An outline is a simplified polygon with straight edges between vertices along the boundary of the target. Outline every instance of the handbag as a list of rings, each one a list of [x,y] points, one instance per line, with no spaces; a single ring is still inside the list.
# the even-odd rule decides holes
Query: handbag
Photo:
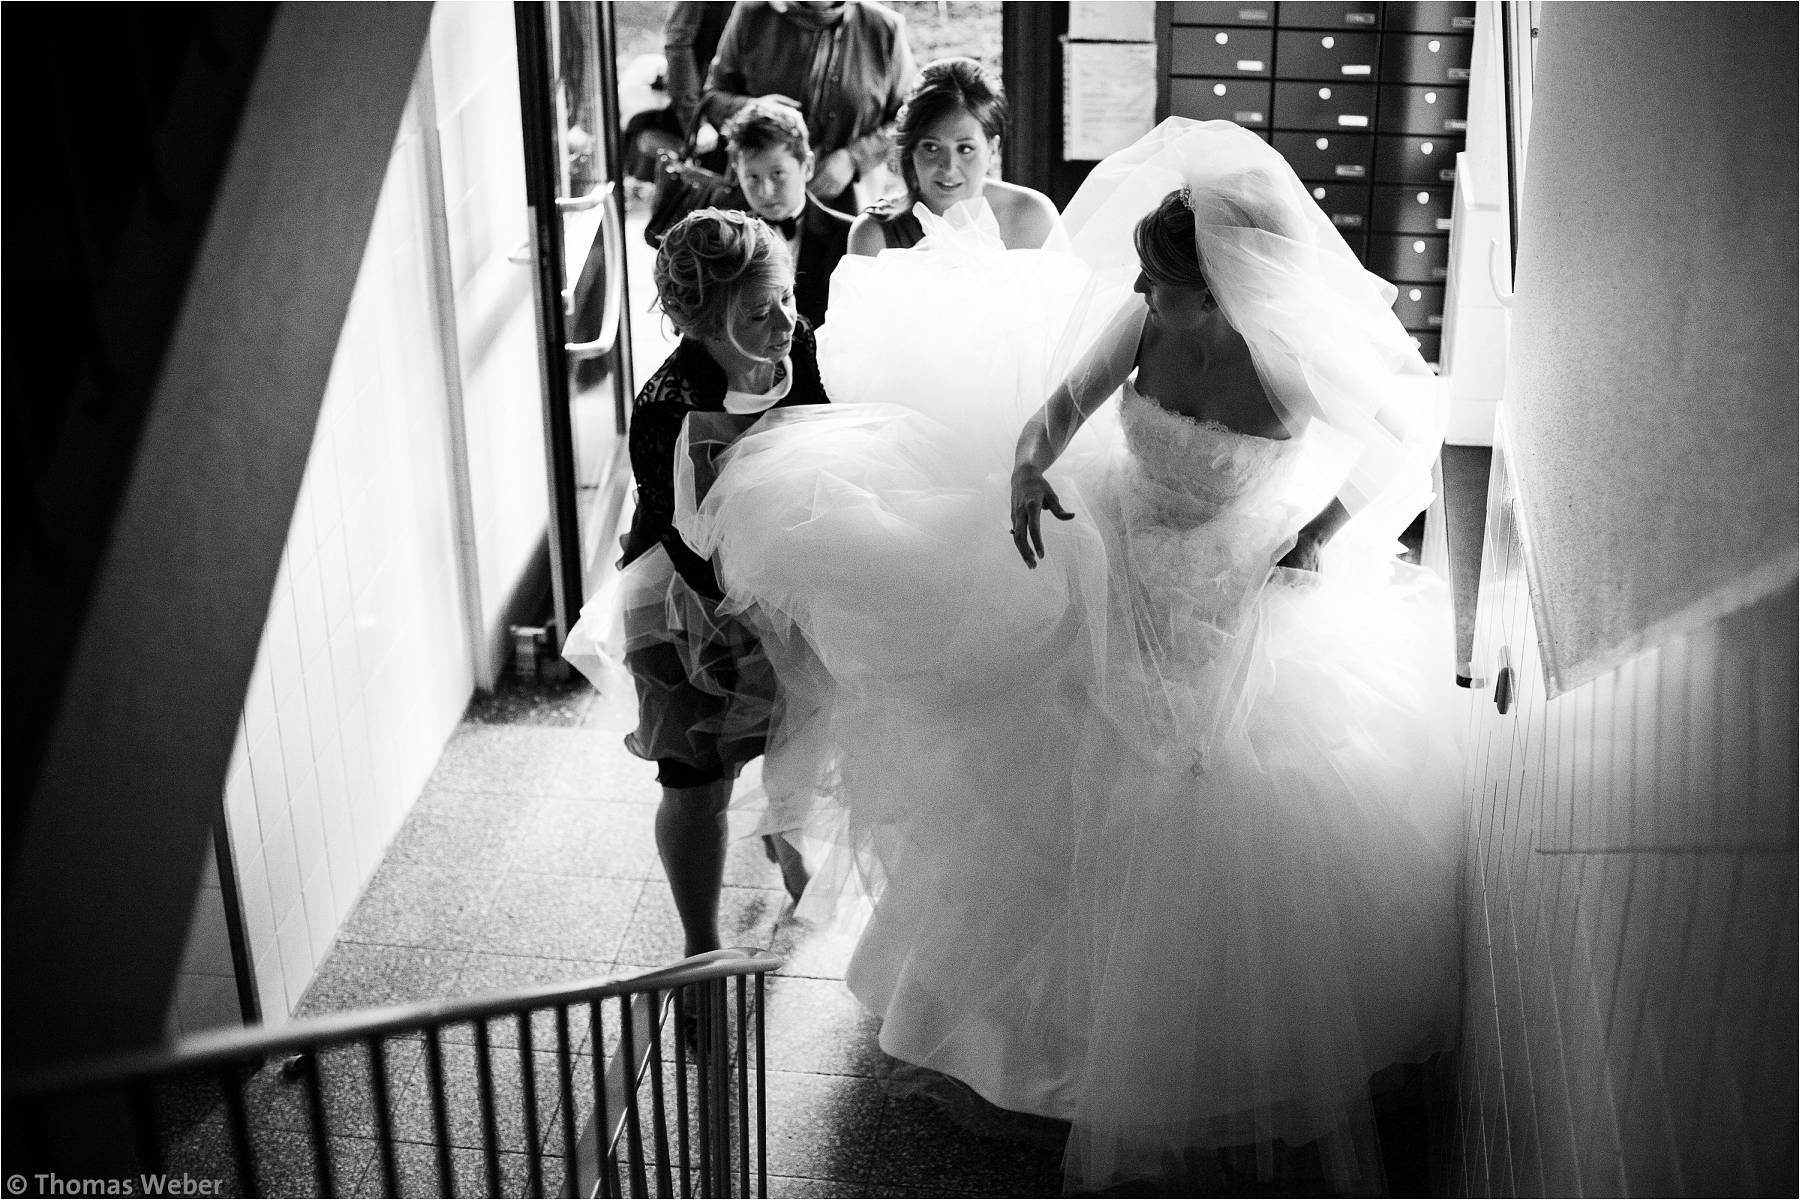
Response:
[[[694,210],[711,206],[738,207],[735,183],[726,175],[703,166],[696,152],[696,138],[703,116],[697,112],[690,124],[679,152],[664,150],[658,153],[650,211],[644,234],[646,242],[653,248],[659,248],[668,229]]]

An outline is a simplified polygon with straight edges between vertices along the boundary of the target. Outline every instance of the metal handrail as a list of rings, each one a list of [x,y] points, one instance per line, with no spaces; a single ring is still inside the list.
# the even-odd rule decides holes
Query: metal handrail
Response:
[[[322,1045],[415,1032],[427,1026],[440,1026],[515,1015],[520,1011],[624,997],[779,969],[783,960],[763,949],[730,948],[701,954],[629,979],[590,980],[525,988],[485,997],[425,1001],[301,1019],[273,1029],[253,1028],[196,1034],[173,1046],[61,1064],[6,1078],[3,1091],[8,1101],[51,1090],[60,1091],[98,1086],[174,1069],[193,1070],[235,1063],[251,1056],[277,1058]]]
[[[614,181],[607,181],[604,185],[596,187],[581,197],[558,197],[555,202],[559,211],[566,214],[587,211],[599,205],[611,195],[614,187]]]
[[[22,1160],[15,1169],[78,1165],[87,1176],[161,1171],[163,1151],[159,1088],[211,1076],[223,1113],[232,1169],[243,1194],[258,1195],[284,1156],[259,1149],[245,1090],[258,1069],[283,1057],[283,1075],[303,1086],[315,1194],[332,1195],[348,1183],[333,1163],[336,1132],[324,1090],[356,1082],[362,1070],[343,1071],[325,1052],[359,1047],[364,1051],[377,1154],[366,1162],[389,1194],[399,1194],[401,1178],[394,1090],[389,1058],[397,1039],[421,1039],[438,1192],[457,1192],[456,1146],[481,1154],[489,1191],[501,1187],[502,1161],[493,1020],[516,1022],[516,1073],[504,1076],[519,1083],[529,1195],[544,1194],[547,1160],[563,1164],[562,1194],[572,1196],[647,1195],[648,1165],[654,1162],[659,1194],[720,1195],[751,1194],[751,1158],[758,1194],[766,1194],[764,979],[782,960],[762,949],[728,949],[703,954],[634,977],[536,986],[481,998],[422,1002],[306,1019],[274,1030],[240,1030],[196,1036],[173,1047],[64,1064],[6,1077],[6,1144]],[[451,1026],[473,1025],[474,1106],[452,1108],[445,1035]],[[555,1017],[544,1065],[535,1064],[534,1017]],[[661,1030],[672,1006],[684,1014],[670,1062]],[[678,1146],[669,1140],[665,1068],[673,1068]],[[452,1114],[480,1123],[472,1141],[456,1142]],[[592,1083],[576,1087],[577,1064],[592,1054]],[[653,1091],[651,1123],[641,1116],[645,1080]],[[689,1121],[698,1120],[698,1154],[690,1154]],[[613,1054],[603,1052],[608,1026],[620,1035]],[[572,1029],[571,1011],[589,1016],[586,1031]],[[751,1072],[755,1073],[754,1137],[751,1122]],[[589,1050],[580,1052],[575,1032],[586,1032]],[[753,1041],[750,989],[755,983]]]
[[[564,350],[572,362],[609,356],[617,343],[623,305],[623,291],[626,268],[624,260],[624,228],[615,193],[617,183],[611,181],[576,200],[558,199],[557,206],[563,212],[580,211],[602,204],[601,236],[605,273],[605,289],[599,329],[596,337],[588,341],[565,343]]]

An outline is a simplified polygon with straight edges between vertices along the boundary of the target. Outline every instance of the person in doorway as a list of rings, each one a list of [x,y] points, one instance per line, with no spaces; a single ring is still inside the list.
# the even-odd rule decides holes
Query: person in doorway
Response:
[[[700,113],[705,84],[718,45],[733,8],[731,0],[676,0],[669,4],[664,26],[665,80],[672,113],[679,133],[685,133]]]
[[[1002,82],[985,67],[971,58],[957,57],[927,63],[905,103],[895,129],[895,156],[907,191],[898,199],[885,199],[859,216],[851,232],[850,251],[860,255],[873,255],[885,248],[910,248],[926,236],[918,208],[942,219],[954,205],[968,204],[971,220],[977,216],[975,206],[984,203],[996,222],[1002,243],[1009,249],[1038,249],[1050,241],[1059,224],[1054,204],[1041,192],[990,177],[1006,128],[1008,113]]]
[[[691,128],[695,137],[695,150],[702,167],[723,172],[726,158],[717,130],[709,123],[697,121],[704,82],[719,39],[734,5],[728,0],[679,0],[668,5],[664,26],[664,55],[642,55],[620,73],[620,107],[627,120],[620,137],[626,175],[647,185],[654,182],[656,165],[660,155],[680,153]]]
[[[623,545],[623,662],[636,683],[639,722],[625,743],[634,754],[656,762],[663,795],[656,816],[656,839],[690,955],[720,948],[718,918],[727,835],[725,816],[735,780],[745,765],[765,753],[764,785],[772,798],[761,829],[790,894],[798,899],[808,880],[800,854],[781,836],[783,803],[793,801],[803,787],[784,789],[778,756],[781,697],[765,649],[743,620],[720,610],[723,594],[711,563],[692,549],[675,526],[681,488],[705,483],[709,460],[769,410],[826,403],[810,324],[795,311],[792,260],[786,241],[764,221],[742,212],[703,208],[672,226],[657,254],[654,273],[659,306],[681,335],[679,346],[645,384],[635,402],[628,443],[638,503]],[[570,640],[585,644],[612,614],[585,612]]]
[[[637,57],[620,70],[618,84],[620,114],[625,118],[620,141],[623,175],[634,184],[630,196],[634,200],[647,191],[653,183],[659,154],[679,150],[681,143],[681,134],[673,119],[666,88],[666,71],[663,56],[647,54]]]
[[[737,111],[724,128],[730,162],[749,210],[773,226],[785,240],[796,264],[794,291],[797,310],[816,328],[825,322],[831,273],[846,252],[851,218],[818,202],[806,189],[814,169],[814,156],[808,144],[806,127],[796,109],[769,99],[757,99]]]
[[[892,127],[917,70],[901,16],[871,0],[744,0],[737,4],[721,38],[701,103],[709,119],[721,125],[753,98],[766,97],[798,109],[806,122],[816,163],[809,188],[824,204],[847,213],[856,212],[855,180],[883,165],[892,145]]]

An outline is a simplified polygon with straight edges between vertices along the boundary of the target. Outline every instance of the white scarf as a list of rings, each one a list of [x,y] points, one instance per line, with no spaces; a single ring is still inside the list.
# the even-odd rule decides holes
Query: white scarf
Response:
[[[724,399],[724,407],[727,412],[737,415],[746,415],[762,413],[790,394],[792,378],[791,359],[784,356],[777,370],[775,383],[769,391],[762,393],[752,393],[727,388]]]

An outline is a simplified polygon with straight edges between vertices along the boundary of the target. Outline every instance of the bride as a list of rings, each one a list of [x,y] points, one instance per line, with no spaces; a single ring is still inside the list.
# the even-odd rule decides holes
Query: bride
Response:
[[[1004,250],[992,236],[926,215],[931,250],[882,254],[837,295],[819,356],[835,405],[769,419],[735,444],[702,496],[689,480],[680,527],[697,550],[714,555],[729,604],[807,665],[783,686],[806,690],[813,737],[835,749],[835,800],[816,815],[837,846],[813,887],[863,890],[875,906],[846,977],[893,1057],[958,1078],[996,1105],[1070,1121],[1069,1188],[1192,1184],[1231,1152],[1264,1174],[1380,1189],[1369,1081],[1387,1065],[1421,1060],[1452,1045],[1458,1012],[1459,767],[1445,590],[1430,574],[1397,559],[1395,536],[1423,505],[1438,438],[1435,382],[1389,310],[1392,288],[1364,272],[1279,154],[1235,124],[1172,119],[1098,167],[1064,214],[1074,252]]]

